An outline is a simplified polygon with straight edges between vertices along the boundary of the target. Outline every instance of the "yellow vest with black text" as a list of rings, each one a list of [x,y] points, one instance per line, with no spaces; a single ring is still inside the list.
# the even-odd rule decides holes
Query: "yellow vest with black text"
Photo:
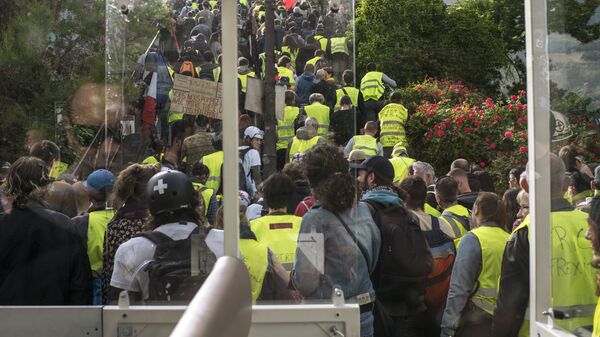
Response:
[[[379,100],[384,93],[385,89],[382,78],[384,73],[378,72],[369,72],[362,78],[361,83],[360,90],[362,93],[365,101],[370,100]]]
[[[321,50],[325,52],[327,48],[328,40],[327,38],[321,35],[314,35],[314,39],[319,42]]]
[[[200,193],[203,199],[204,203],[204,213],[205,217],[208,213],[208,210],[210,203],[211,198],[213,195],[215,191],[212,189],[207,187],[202,184],[197,182],[193,182],[193,185],[196,192]]]
[[[595,294],[596,288],[596,271],[592,266],[592,254],[591,243],[584,238],[588,228],[588,214],[578,210],[562,211],[551,212],[551,240],[552,244],[551,289],[551,305],[554,310],[558,310],[568,314],[572,318],[560,320],[555,319],[553,324],[572,333],[580,327],[593,325],[593,321],[596,305],[598,299]],[[529,336],[529,317],[527,314],[519,332],[519,336]],[[530,226],[530,219],[528,215],[514,232]]]
[[[263,243],[270,248],[280,262],[289,273],[292,270],[296,255],[296,246],[302,218],[292,215],[269,215],[256,219],[250,222],[251,229],[255,234],[259,242]]]
[[[383,147],[392,147],[399,143],[404,146],[408,146],[406,138],[406,134],[404,126],[408,118],[408,111],[402,104],[390,103],[383,108],[378,114],[378,118],[380,122],[380,141]]]
[[[206,182],[206,187],[215,190],[213,191],[218,191],[220,186],[221,178],[221,170],[223,162],[223,151],[218,151],[211,154],[207,155],[202,158],[202,163],[208,167],[209,171],[209,177]]]
[[[294,74],[293,71],[286,67],[282,67],[280,65],[277,69],[280,77],[287,77],[292,88],[294,87],[294,85],[296,82],[294,78]]]
[[[95,271],[101,270],[103,266],[103,261],[102,256],[105,233],[107,229],[107,225],[112,219],[115,214],[113,210],[101,210],[97,211],[89,212],[87,239],[87,252],[90,263],[91,269]]]
[[[454,232],[455,236],[455,243],[459,244],[458,243],[458,239],[468,232],[470,228],[470,219],[471,215],[468,209],[461,205],[457,204],[447,208],[442,212],[441,217],[444,220],[451,226]]]
[[[313,147],[317,144],[320,138],[319,136],[316,136],[312,138],[307,140],[303,140],[296,138],[298,137],[293,137],[289,153],[289,161],[292,162],[293,156],[298,153],[304,153]]]
[[[283,120],[277,119],[277,150],[286,149],[288,148],[290,142],[294,136],[294,122],[299,114],[299,108],[294,106],[285,106]]]
[[[482,269],[477,281],[478,285],[477,291],[472,296],[471,301],[478,307],[492,316],[496,305],[498,290],[498,284],[501,272],[502,258],[506,244],[509,238],[509,234],[499,227],[481,226],[471,231],[478,239],[481,247]],[[459,244],[458,249],[460,253],[460,245]]]
[[[357,107],[358,105],[358,101],[360,90],[356,88],[352,87],[345,87],[342,89],[337,89],[336,92],[336,98],[337,96],[335,108],[336,110],[340,108],[341,108],[341,98],[347,94],[350,98],[353,106]],[[344,90],[346,91],[344,94]]]
[[[326,139],[328,138],[328,134],[330,121],[330,109],[329,107],[318,102],[305,106],[304,109],[307,116],[316,119],[319,124],[318,135],[323,137]]]
[[[342,53],[349,56],[349,52],[347,44],[347,39],[344,37],[333,37],[335,38],[331,38],[331,54]]]
[[[250,77],[255,78],[255,76],[256,76],[254,72],[250,72],[246,74],[239,74],[238,72],[238,77],[241,83],[241,91],[242,93],[246,93],[247,91],[247,78]]]
[[[243,261],[247,268],[249,273],[251,284],[251,290],[253,303],[255,303],[261,293],[263,283],[268,266],[268,247],[252,239],[240,239],[240,251]]]
[[[401,157],[396,157],[389,159],[394,169],[394,177],[393,182],[398,183],[405,179],[408,175],[410,166],[417,161],[411,158],[400,156]]]
[[[369,135],[357,135],[353,137],[354,141],[354,145],[352,149],[357,150],[355,149],[361,150],[368,156],[374,156],[378,154],[379,150],[377,142],[377,139]]]
[[[49,173],[49,177],[55,179],[65,172],[67,172],[69,165],[61,161],[55,161],[57,160],[53,161],[51,169]]]

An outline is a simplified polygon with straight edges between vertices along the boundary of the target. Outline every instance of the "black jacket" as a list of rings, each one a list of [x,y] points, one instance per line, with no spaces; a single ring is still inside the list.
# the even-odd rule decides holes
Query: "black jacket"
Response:
[[[65,215],[37,206],[32,206],[24,209],[17,208],[0,220],[0,305],[84,305],[91,304],[92,292],[91,269],[87,255],[86,244],[72,222]]]
[[[463,206],[472,212],[473,206],[479,194],[479,192],[467,192],[469,193],[464,193],[459,195],[457,199],[458,204],[459,204]]]

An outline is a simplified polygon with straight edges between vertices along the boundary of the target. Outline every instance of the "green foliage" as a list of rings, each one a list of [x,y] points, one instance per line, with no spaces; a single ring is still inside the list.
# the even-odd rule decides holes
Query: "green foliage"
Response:
[[[9,98],[0,96],[0,114],[3,118],[0,118],[0,145],[0,159],[12,162],[22,155],[25,154],[23,145],[25,142],[27,130],[27,116],[19,105]]]

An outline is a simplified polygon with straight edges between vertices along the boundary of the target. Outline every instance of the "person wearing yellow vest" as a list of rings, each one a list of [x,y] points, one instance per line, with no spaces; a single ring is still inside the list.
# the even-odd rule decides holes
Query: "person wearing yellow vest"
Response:
[[[296,39],[295,39],[290,35],[286,35],[283,39],[281,48],[281,52],[282,54],[286,53],[289,55],[292,65],[295,66],[296,64],[296,60],[298,55],[299,49],[297,45]]]
[[[352,150],[361,150],[368,156],[373,156],[378,155],[382,157],[383,153],[382,145],[376,140],[375,136],[377,132],[377,122],[367,122],[364,127],[364,135],[357,135],[350,139],[346,145],[344,149],[344,156],[347,158]]]
[[[296,94],[292,91],[287,90],[285,94],[285,104],[283,119],[277,119],[277,143],[276,147],[277,163],[277,169],[281,170],[287,161],[286,153],[290,143],[294,137],[294,132],[295,126],[294,124],[300,113],[300,109],[296,105]]]
[[[43,140],[35,143],[31,146],[29,152],[30,156],[37,157],[45,162],[49,169],[49,177],[55,179],[62,174],[67,172],[69,165],[61,161],[61,156],[60,149],[57,144],[48,140]]]
[[[256,74],[252,71],[249,68],[249,61],[244,57],[240,57],[238,60],[238,68],[237,70],[238,74],[238,78],[240,82],[240,89],[243,94],[246,94],[247,88],[247,81],[248,77],[256,78]]]
[[[319,43],[320,48],[324,53],[327,49],[327,48],[329,41],[324,35],[323,25],[322,24],[318,24],[315,31],[314,39]]]
[[[394,168],[394,183],[398,183],[402,181],[406,177],[408,176],[412,164],[416,162],[416,160],[409,157],[408,153],[405,147],[397,146],[392,154],[392,158],[390,160]]]
[[[295,188],[294,182],[286,175],[282,173],[275,173],[263,182],[262,194],[264,199],[264,204],[268,209],[268,214],[250,222],[250,227],[257,237],[258,242],[262,243],[269,247],[287,271],[291,273],[296,254],[296,246],[302,218],[287,213],[287,206],[292,199]]]
[[[554,325],[571,333],[579,328],[592,325],[595,306],[597,302],[596,289],[596,272],[593,267],[590,245],[584,238],[588,225],[588,215],[574,208],[563,196],[566,176],[564,162],[554,154],[550,154],[550,217],[551,251],[547,252],[552,257],[550,304],[555,314],[560,313],[569,317],[564,319],[554,319]],[[503,255],[497,303],[494,313],[493,336],[529,336],[529,317],[528,308],[530,283],[529,227],[547,225],[543,222],[532,224],[528,215],[511,235]],[[527,190],[528,182],[522,179],[521,186]],[[537,308],[541,311],[548,308]]]
[[[215,64],[214,61],[214,55],[209,51],[204,51],[203,55],[205,62],[200,65],[201,66],[196,67],[196,72],[200,79],[208,80],[216,82],[220,82],[221,78],[220,55],[217,59]]]
[[[307,116],[316,120],[319,124],[318,131],[318,135],[328,140],[329,134],[330,114],[331,112],[328,106],[323,104],[325,101],[323,94],[315,93],[309,96],[309,105],[305,106],[304,110]]]
[[[315,120],[309,118],[306,121],[304,127],[300,127],[296,132],[296,134],[292,140],[288,149],[287,159],[288,157],[290,162],[296,160],[300,160],[303,156],[305,152],[317,145],[322,144],[326,144],[326,141],[321,137],[317,135],[316,126],[317,124]]]
[[[439,217],[442,213],[437,209],[438,205],[435,199],[435,172],[433,168],[430,164],[421,161],[417,161],[411,165],[413,171],[413,175],[421,177],[425,181],[427,188],[426,203],[424,208],[425,213],[435,216]]]
[[[209,223],[213,224],[215,219],[216,213],[218,206],[215,190],[206,187],[205,185],[210,173],[208,167],[202,163],[198,161],[193,164],[191,171],[190,179],[199,198],[203,199],[203,203],[204,215],[206,216]]]
[[[401,103],[401,94],[398,92],[393,92],[390,96],[390,103],[384,106],[378,114],[378,118],[380,125],[380,140],[383,146],[386,156],[390,156],[393,148],[397,144],[408,147],[408,144],[406,136],[405,125],[408,120],[408,111]]]
[[[591,202],[588,223],[588,230],[586,233],[586,239],[590,240],[592,248],[592,259],[593,265],[597,270],[600,266],[600,198],[594,197]],[[600,300],[599,300],[594,313],[593,328],[592,337],[600,337]],[[596,288],[599,288],[598,280],[596,277]],[[596,293],[598,293],[597,289]]]
[[[471,214],[467,208],[457,203],[458,191],[458,184],[454,178],[446,176],[437,180],[435,188],[436,194],[436,199],[442,211],[441,218],[452,226],[454,234],[453,239],[459,239],[471,229]],[[458,240],[454,241],[458,243]]]
[[[504,229],[506,225],[506,210],[502,199],[492,192],[482,192],[476,200],[473,210],[474,220],[473,229],[462,238],[457,250],[457,254],[453,269],[448,297],[442,320],[440,337],[458,336],[491,336],[493,314],[498,292],[498,280],[500,276],[502,257],[509,235]]]
[[[469,182],[469,173],[461,168],[455,168],[450,171],[447,175],[454,178],[457,181],[459,194],[457,200],[458,204],[459,204],[470,210],[472,210],[475,201],[479,193],[480,192],[472,192]]]
[[[344,96],[349,96],[351,100],[352,105],[356,108],[359,114],[364,108],[364,101],[363,96],[360,90],[354,87],[352,84],[354,80],[354,72],[351,70],[344,70],[342,75],[342,79],[344,84],[341,88],[336,90],[336,103],[334,109],[336,110],[341,108],[341,98]]]
[[[333,73],[335,74],[336,81],[341,81],[343,72],[348,68],[348,64],[350,56],[350,51],[348,45],[348,41],[343,30],[338,29],[334,37],[332,37],[329,41],[327,50],[327,54],[332,62]]]
[[[213,139],[213,146],[216,151],[206,156],[202,157],[201,162],[208,167],[209,171],[209,175],[206,181],[205,185],[206,187],[214,190],[217,194],[217,195],[221,194],[222,168],[224,157],[222,148],[223,144],[222,137],[222,133],[217,133]]]
[[[310,59],[305,63],[311,65],[314,67],[315,71],[317,71],[325,67],[327,63],[324,52],[320,49],[315,51],[314,56],[314,57]]]
[[[293,70],[293,67],[290,58],[286,56],[282,56],[279,60],[277,70],[281,82],[282,78],[287,78],[288,90],[294,90],[296,81],[296,76]]]
[[[90,263],[93,279],[93,304],[98,305],[102,304],[102,293],[101,276],[103,265],[103,255],[104,239],[108,224],[112,219],[114,215],[114,210],[107,205],[108,196],[116,179],[112,172],[104,169],[100,169],[92,172],[84,182],[84,186],[91,202],[91,206],[86,214],[73,218],[73,221],[77,227],[82,229],[86,236],[88,258]]]
[[[363,95],[365,102],[365,108],[363,114],[367,120],[376,120],[379,112],[383,107],[384,103],[382,99],[385,91],[385,84],[389,85],[392,89],[397,86],[396,82],[383,73],[378,71],[377,70],[377,66],[373,63],[368,63],[366,68],[367,72],[361,80],[360,89]]]

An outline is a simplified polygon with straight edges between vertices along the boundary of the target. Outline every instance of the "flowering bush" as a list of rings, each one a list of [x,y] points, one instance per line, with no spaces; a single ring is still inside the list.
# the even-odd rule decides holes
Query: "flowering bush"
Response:
[[[401,90],[408,109],[413,113],[406,127],[409,139],[411,156],[432,164],[436,169],[438,176],[447,172],[452,161],[457,158],[464,158],[486,169],[493,177],[497,187],[502,188],[506,187],[508,171],[513,167],[522,166],[527,162],[527,107],[525,103],[525,91],[522,90],[506,99],[485,98],[478,90],[470,88],[459,82],[450,82],[428,79],[423,82]]]

